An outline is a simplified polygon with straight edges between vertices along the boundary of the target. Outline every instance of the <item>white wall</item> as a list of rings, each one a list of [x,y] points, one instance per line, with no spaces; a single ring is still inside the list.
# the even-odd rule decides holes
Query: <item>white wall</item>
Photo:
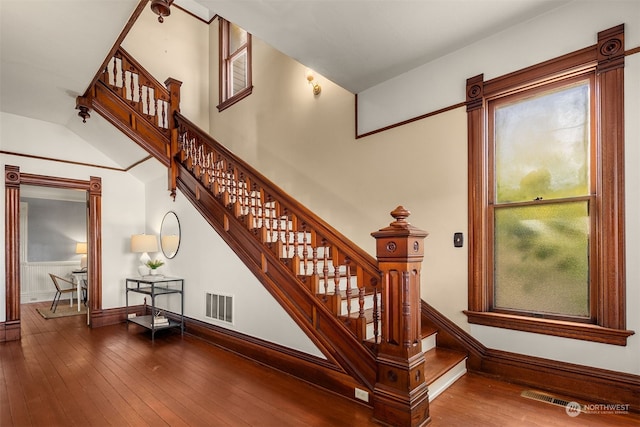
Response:
[[[180,109],[183,114],[204,130],[208,130],[209,98],[209,50],[208,25],[177,8],[173,8],[170,17],[159,23],[155,14],[147,6],[123,42],[122,47],[161,83],[170,77],[182,81]]]
[[[103,309],[124,306],[124,278],[132,272],[137,256],[129,252],[129,243],[130,235],[145,231],[145,221],[144,184],[128,173],[106,169],[3,154],[0,158],[0,166],[3,172],[6,164],[19,166],[22,173],[27,173],[84,180],[88,181],[91,176],[102,177],[102,243],[103,265]],[[64,127],[41,121],[5,113],[0,113],[0,139],[3,151],[33,154],[41,156],[116,167],[111,160]],[[6,320],[6,298],[4,286],[0,291],[0,321]],[[5,220],[0,225],[0,244],[5,247],[4,234]],[[4,185],[2,185],[1,198],[3,219],[5,214]],[[4,278],[5,272],[4,257],[1,258],[0,273]]]
[[[597,32],[625,23],[625,39],[627,48],[640,45],[640,3],[636,0],[577,0],[544,15],[513,27],[460,50],[456,51],[362,92],[358,94],[358,133],[362,134],[465,101],[466,79],[481,74],[488,80],[597,43]]]

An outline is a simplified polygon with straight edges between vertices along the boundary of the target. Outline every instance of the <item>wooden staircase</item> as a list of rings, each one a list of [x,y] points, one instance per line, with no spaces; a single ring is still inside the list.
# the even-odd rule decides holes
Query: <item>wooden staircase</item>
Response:
[[[382,341],[383,277],[377,261],[195,125],[178,112],[180,82],[169,79],[165,89],[122,49],[118,49],[83,100],[82,105],[89,105],[169,168],[169,186],[173,196],[178,189],[185,196],[234,251],[337,369],[351,377],[372,394],[377,380],[377,352]],[[466,353],[459,348],[448,348],[438,344],[438,333],[443,329],[430,321],[421,309],[422,327],[422,349],[425,354],[424,374],[432,400],[450,384],[465,373]]]

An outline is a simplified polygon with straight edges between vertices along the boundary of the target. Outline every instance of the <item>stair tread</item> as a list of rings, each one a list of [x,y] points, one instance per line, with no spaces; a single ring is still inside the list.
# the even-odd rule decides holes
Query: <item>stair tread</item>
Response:
[[[422,322],[421,329],[421,338],[423,339],[428,337],[438,332],[437,328],[424,322]]]
[[[425,364],[424,373],[427,384],[430,384],[443,375],[453,367],[462,361],[468,356],[464,353],[459,351],[436,347],[424,353],[425,355]]]
[[[364,316],[366,320],[366,323],[370,323],[373,322],[373,312],[374,312],[373,308],[369,308],[364,310]],[[359,318],[360,313],[357,309],[356,311],[351,313],[349,317],[345,314],[339,316],[339,317],[344,318],[348,318],[355,319]]]

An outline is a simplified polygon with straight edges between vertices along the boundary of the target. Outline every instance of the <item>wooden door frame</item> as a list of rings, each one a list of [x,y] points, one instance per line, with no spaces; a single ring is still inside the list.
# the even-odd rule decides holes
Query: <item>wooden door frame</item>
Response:
[[[101,263],[101,178],[91,176],[89,181],[24,173],[21,174],[19,166],[5,165],[5,257],[6,315],[4,341],[20,340],[20,210],[20,185],[26,185],[87,191],[88,227],[87,246],[88,264],[87,269],[89,290],[89,325],[93,326],[95,316],[101,311],[102,302]]]

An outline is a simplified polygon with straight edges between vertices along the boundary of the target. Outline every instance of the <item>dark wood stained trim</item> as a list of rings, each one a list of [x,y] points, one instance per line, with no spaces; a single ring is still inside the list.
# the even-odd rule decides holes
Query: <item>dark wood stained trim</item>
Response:
[[[355,101],[356,103],[356,117],[355,121],[356,125],[356,133],[355,138],[358,139],[362,138],[386,131],[391,129],[409,124],[420,120],[447,112],[461,107],[465,106],[465,102],[461,102],[444,108],[418,116],[387,126],[371,131],[367,132],[363,134],[357,134],[357,125],[358,121],[357,106],[358,98],[356,93]]]
[[[464,311],[471,323],[495,327],[503,327],[508,324],[508,328],[533,333],[552,335],[566,338],[581,339],[597,342],[621,346],[626,346],[628,337],[634,334],[634,331],[609,328],[596,325],[539,318],[531,318],[509,314],[490,312]]]
[[[467,369],[479,371],[482,365],[482,359],[487,350],[486,347],[469,334],[439,312],[423,300],[421,302],[421,315],[422,325],[431,324],[438,330],[436,337],[437,346],[439,347],[461,351],[467,354]]]
[[[181,7],[180,5],[176,4],[172,1],[170,6],[178,9],[198,20],[208,25],[209,25],[215,20],[220,17],[217,13],[207,21],[204,19]]]
[[[232,97],[224,101],[217,105],[218,112],[221,112],[250,95],[252,94],[253,86],[251,86],[239,92]]]
[[[122,172],[127,172],[148,160],[153,158],[153,156],[149,155],[140,160],[135,162],[129,166],[124,168],[120,168],[107,166],[81,162],[46,157],[27,154],[0,150],[0,154],[10,155],[20,157],[30,158],[42,160],[58,162],[77,165],[90,167]]]
[[[127,172],[139,165],[153,158],[153,156],[149,155],[125,168],[124,171],[128,171]]]
[[[636,375],[568,363],[496,350],[488,349],[483,358],[481,373],[499,379],[555,392],[598,403],[612,403],[629,404],[629,410],[640,414],[640,376]]]
[[[467,315],[469,322],[490,326],[626,346],[626,340],[633,332],[625,329],[625,314],[624,171],[624,24],[598,33],[597,44],[488,81],[482,81],[482,75],[467,79],[467,98],[469,171],[469,298]],[[590,310],[594,324],[573,321],[569,317],[558,320],[493,313],[490,271],[485,265],[491,265],[491,246],[486,236],[491,236],[487,185],[490,181],[489,143],[485,131],[487,103],[522,90],[536,88],[566,80],[578,75],[591,75],[598,99],[593,121],[596,127],[597,161],[597,182],[593,194],[596,199],[593,217],[597,224],[591,239],[599,254],[593,258],[592,291],[597,294],[591,298],[598,305]]]
[[[126,307],[122,307],[96,310],[92,312],[92,327],[99,327],[108,326],[125,322],[127,318],[127,313],[134,313],[140,316],[145,314],[145,305],[137,305],[135,306],[129,306],[128,311]]]
[[[489,376],[508,382],[520,384],[587,400],[596,403],[616,403],[629,404],[632,412],[640,412],[640,375],[636,375],[558,361],[487,348],[468,333],[456,325],[428,304],[422,300],[422,321],[434,324],[438,329],[437,342],[439,347],[450,348],[468,353],[467,369],[472,372]]]
[[[21,324],[20,320],[10,321],[0,322],[0,343],[12,341],[20,340],[20,332]]]
[[[114,93],[110,87],[100,80],[92,88],[92,100],[91,104],[94,110],[104,117],[104,118],[164,165],[168,167],[169,165],[168,147],[169,143],[169,133],[165,134],[156,126],[146,119],[146,117],[134,109],[131,109],[124,100]]]
[[[219,74],[218,78],[219,88],[219,103],[216,107],[219,113],[252,94],[253,89],[252,68],[253,70],[252,59],[252,36],[246,29],[247,38],[246,45],[247,67],[246,71],[247,75],[247,87],[236,94],[231,96],[227,92],[227,85],[230,78],[233,77],[227,74],[226,62],[231,55],[242,49],[238,48],[235,52],[229,52],[229,27],[231,23],[220,16],[218,33],[219,45],[218,66]]]
[[[19,167],[11,165],[5,165],[5,320],[9,325],[12,322],[17,322],[17,337],[12,335],[13,339],[20,340],[20,254],[19,248],[20,236],[20,181],[21,179]],[[8,338],[5,329],[5,339]]]
[[[28,154],[0,150],[0,154],[10,155],[15,156],[36,159],[48,161],[59,162],[69,164],[91,167],[104,169],[122,172],[129,170],[125,169],[101,165],[75,161],[46,157]],[[149,156],[141,161],[137,162],[132,166],[130,168],[140,163],[149,158]]]
[[[358,139],[373,135],[374,134],[379,133],[417,121],[455,109],[465,105],[465,102],[458,103],[441,109],[418,116],[399,122],[380,128],[362,134],[358,134],[358,94],[355,94],[355,138]],[[625,56],[629,56],[635,54],[640,53],[640,46],[624,51]],[[595,46],[584,49],[594,49]]]
[[[30,185],[54,188],[76,189],[87,192],[88,225],[88,274],[90,302],[90,325],[93,326],[94,311],[100,310],[102,293],[101,254],[101,178],[92,176],[89,181],[24,173],[21,174],[19,166],[5,165],[5,279],[6,311],[5,338],[20,339],[20,280],[19,257],[19,202],[21,185]],[[6,325],[12,326],[7,329]]]

